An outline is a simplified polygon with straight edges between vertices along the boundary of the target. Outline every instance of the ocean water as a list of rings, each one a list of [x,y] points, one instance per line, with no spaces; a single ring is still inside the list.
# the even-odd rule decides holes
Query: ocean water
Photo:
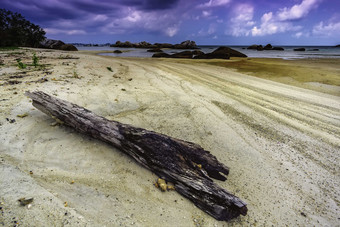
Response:
[[[280,46],[285,49],[284,51],[266,50],[262,51],[252,50],[245,49],[248,47],[246,46],[228,46],[245,54],[249,57],[254,58],[275,58],[290,59],[313,58],[340,58],[340,48],[330,46]],[[112,53],[102,53],[99,55],[103,55],[119,57],[144,57],[146,58],[151,57],[155,53],[147,52],[147,49],[141,48],[120,48],[105,46],[98,47],[84,46],[77,46],[78,50],[101,51],[112,51]],[[220,46],[199,46],[200,50],[206,53],[211,52]],[[163,52],[170,54],[180,52],[186,50],[180,49],[181,50],[173,49],[163,49]],[[295,48],[300,48],[303,47],[307,51],[294,51]],[[124,53],[118,54],[113,53],[114,49],[115,50],[120,50]],[[313,50],[318,48],[318,51]]]

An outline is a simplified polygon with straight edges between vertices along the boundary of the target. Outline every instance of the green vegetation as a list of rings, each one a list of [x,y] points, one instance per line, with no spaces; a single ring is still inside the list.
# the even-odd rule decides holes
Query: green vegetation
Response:
[[[12,46],[8,47],[1,47],[0,45],[0,51],[11,51],[20,49],[17,47],[10,47]]]
[[[21,63],[21,59],[17,59],[17,65],[19,69],[24,69],[28,66],[22,62]]]
[[[38,47],[39,43],[45,39],[45,31],[37,25],[34,24],[25,19],[21,14],[15,13],[5,9],[0,9],[0,47],[13,47],[21,46],[34,47]]]
[[[112,68],[110,67],[106,67],[109,71],[113,72]]]
[[[81,78],[75,70],[74,70],[73,74],[73,78],[80,79]]]
[[[36,53],[33,53],[32,62],[33,60],[33,66],[36,68],[38,65],[39,58],[36,56]]]

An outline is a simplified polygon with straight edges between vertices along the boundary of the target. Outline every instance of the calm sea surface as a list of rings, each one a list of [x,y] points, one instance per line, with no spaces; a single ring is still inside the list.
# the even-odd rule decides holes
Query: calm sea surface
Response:
[[[329,46],[281,46],[286,50],[282,51],[265,50],[267,51],[247,50],[246,47],[248,46],[228,46],[245,54],[249,57],[256,58],[278,58],[289,59],[312,58],[340,58],[340,48],[337,48]],[[80,50],[100,51],[99,50],[105,51],[109,51],[120,50],[125,52],[120,54],[110,53],[103,53],[99,55],[104,55],[120,57],[150,57],[155,53],[147,52],[147,49],[141,48],[119,48],[106,46],[100,47],[76,46]],[[199,46],[203,52],[208,53],[214,50],[220,46]],[[183,51],[185,50],[167,49],[163,50],[164,52],[170,54]],[[307,50],[302,52],[298,51],[295,51],[292,49],[304,47]],[[318,48],[318,51],[314,50]]]

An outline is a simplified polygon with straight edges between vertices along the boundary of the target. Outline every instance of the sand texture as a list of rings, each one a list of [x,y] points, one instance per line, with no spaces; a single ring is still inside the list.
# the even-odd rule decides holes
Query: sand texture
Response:
[[[272,76],[263,71],[263,76],[251,75],[251,70],[225,66],[223,61],[200,61],[169,59],[115,58],[99,56],[85,52],[70,53],[57,51],[35,50],[43,67],[18,69],[15,59],[20,57],[24,63],[30,64],[33,50],[28,50],[0,53],[3,64],[0,68],[0,226],[14,226],[16,221],[21,226],[284,226],[338,226],[340,215],[340,168],[340,111],[339,84],[310,79],[298,81],[299,77],[293,71],[281,76]],[[174,191],[162,192],[153,185],[158,177],[116,149],[99,141],[80,134],[65,126],[56,124],[54,120],[33,107],[30,101],[23,93],[27,90],[40,90],[84,107],[101,116],[196,143],[208,150],[231,169],[227,182],[214,181],[248,203],[248,215],[237,218],[228,223],[215,220]],[[17,200],[22,197],[35,199],[30,205],[21,206]],[[325,62],[321,62],[315,72],[321,73],[331,69]],[[335,82],[340,76],[335,65],[340,63],[334,59]],[[278,67],[289,62],[275,60]],[[293,68],[296,61],[289,61]],[[290,84],[283,81],[296,81]],[[323,87],[320,91],[314,87]]]

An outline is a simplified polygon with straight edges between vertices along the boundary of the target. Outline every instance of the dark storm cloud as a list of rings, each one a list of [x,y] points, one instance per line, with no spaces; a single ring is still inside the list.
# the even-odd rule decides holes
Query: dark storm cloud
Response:
[[[337,16],[337,7],[333,7],[334,3],[328,3],[324,0],[295,0],[285,1],[251,0],[238,1],[234,0],[0,0],[0,7],[20,13],[27,19],[47,30],[47,35],[64,36],[70,37],[74,35],[113,36],[132,34],[140,36],[144,35],[173,37],[179,35],[188,39],[194,39],[202,37],[206,39],[217,39],[224,40],[225,37],[265,37],[277,34],[284,34],[288,37],[307,38],[313,35],[337,37],[339,33],[340,22]],[[323,11],[316,11],[319,5],[323,7]],[[306,26],[309,21],[308,28]]]
[[[170,9],[176,6],[179,1],[180,0],[146,0],[144,4],[143,8],[149,10],[157,10]]]

